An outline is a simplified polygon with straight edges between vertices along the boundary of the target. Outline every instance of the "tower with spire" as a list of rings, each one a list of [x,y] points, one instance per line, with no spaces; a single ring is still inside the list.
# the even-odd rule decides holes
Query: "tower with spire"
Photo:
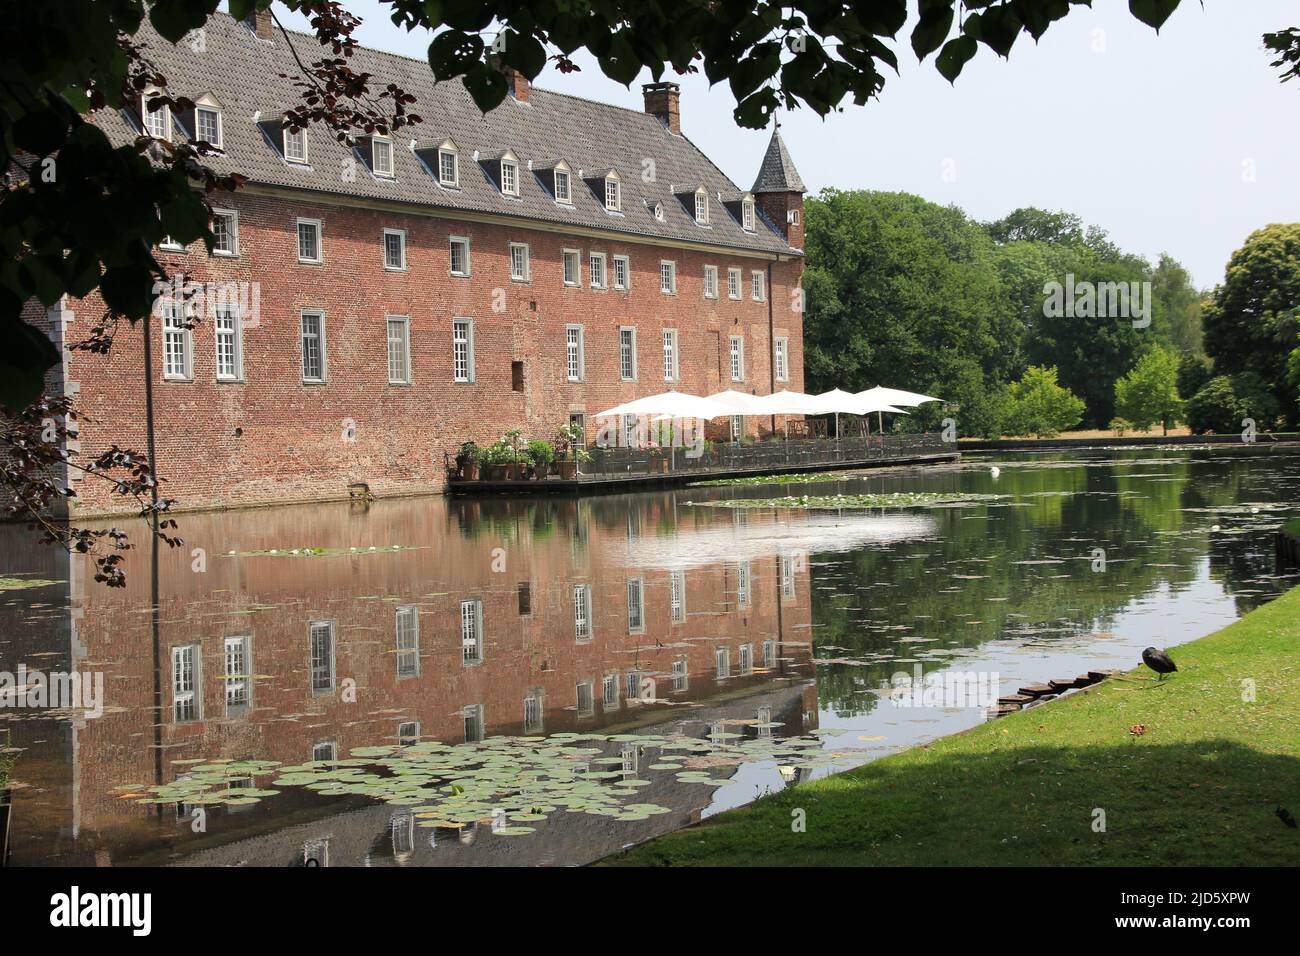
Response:
[[[768,147],[751,191],[758,207],[785,237],[790,246],[802,250],[804,246],[804,195],[806,189],[781,136],[778,122],[774,127]]]

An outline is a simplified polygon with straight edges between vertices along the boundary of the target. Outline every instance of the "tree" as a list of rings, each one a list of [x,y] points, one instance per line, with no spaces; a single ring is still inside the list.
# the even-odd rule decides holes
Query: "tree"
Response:
[[[1178,393],[1177,384],[1179,361],[1177,356],[1157,345],[1146,353],[1126,376],[1116,382],[1115,413],[1141,431],[1145,431],[1159,421],[1166,435],[1170,424],[1175,422],[1184,412]]]
[[[1037,437],[1052,437],[1080,423],[1084,409],[1084,402],[1071,392],[1057,384],[1057,369],[1031,366],[1019,381],[1011,384],[1007,391],[1005,433],[1011,435],[1033,435]]]
[[[954,207],[944,207],[904,193],[826,191],[806,203],[805,236],[808,264],[805,273],[805,372],[810,389],[844,388],[858,391],[881,383],[936,395],[961,408],[956,416],[963,434],[981,434],[995,424],[986,407],[990,395],[1000,388],[999,365],[1008,333],[998,332],[1000,285],[991,260],[992,244],[980,227]],[[930,405],[907,417],[905,427],[933,428],[944,413],[940,406]]]
[[[1300,329],[1300,223],[1269,225],[1251,234],[1229,260],[1224,282],[1215,289],[1204,310],[1205,350],[1214,360],[1216,371],[1224,376],[1248,372],[1256,374],[1290,423],[1295,423],[1300,412],[1288,383],[1287,361]]]
[[[1186,407],[1187,423],[1194,433],[1200,434],[1209,431],[1224,434],[1240,431],[1248,419],[1267,429],[1278,415],[1278,404],[1261,378],[1253,372],[1243,372],[1232,376],[1220,375],[1213,378],[1188,401]]]
[[[1209,359],[1203,355],[1191,354],[1184,354],[1179,363],[1177,378],[1177,387],[1179,396],[1185,401],[1195,395],[1213,376],[1213,366]]]
[[[1001,244],[1019,242],[1039,242],[1053,244],[1084,243],[1085,231],[1081,218],[1077,215],[1063,211],[1051,212],[1033,207],[1022,207],[1002,218],[985,224],[986,229],[994,240]]]
[[[1203,350],[1201,315],[1203,295],[1194,287],[1190,274],[1182,265],[1166,253],[1162,253],[1151,277],[1152,287],[1152,332],[1159,343],[1177,353],[1199,353]]]

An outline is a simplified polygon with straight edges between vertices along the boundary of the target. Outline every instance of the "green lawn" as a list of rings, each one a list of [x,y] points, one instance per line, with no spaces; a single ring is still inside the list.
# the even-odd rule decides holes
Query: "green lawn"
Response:
[[[1281,806],[1300,820],[1300,587],[1219,632],[1171,651],[1180,671],[1159,683],[1145,667],[1055,701],[869,764],[857,770],[791,789],[656,840],[605,862],[621,865],[1300,865],[1300,829],[1288,828],[1276,813]],[[806,832],[792,832],[793,814],[806,811]],[[1097,807],[1105,811],[1105,833],[1092,829]],[[1244,681],[1254,681],[1255,701],[1243,700]]]

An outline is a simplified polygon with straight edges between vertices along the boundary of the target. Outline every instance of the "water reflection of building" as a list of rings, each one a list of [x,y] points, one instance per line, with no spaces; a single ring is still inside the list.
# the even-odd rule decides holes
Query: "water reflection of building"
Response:
[[[6,607],[19,640],[0,647],[5,669],[58,666],[105,672],[106,713],[98,719],[34,717],[10,722],[14,744],[24,749],[14,777],[30,785],[14,793],[13,863],[155,860],[261,832],[269,854],[286,816],[326,814],[341,826],[353,819],[371,841],[374,821],[391,809],[362,801],[350,815],[310,794],[282,795],[272,805],[215,811],[225,822],[195,836],[175,813],[117,797],[114,786],[174,781],[195,758],[264,759],[291,764],[343,756],[356,747],[430,739],[455,743],[491,735],[644,728],[699,731],[700,707],[739,718],[779,712],[795,733],[816,724],[816,702],[808,703],[810,587],[806,561],[781,553],[683,568],[628,565],[614,558],[639,536],[672,537],[680,525],[667,494],[614,510],[575,501],[465,504],[424,501],[381,503],[361,513],[336,506],[187,516],[184,548],[158,555],[156,614],[146,552],[133,554],[127,589],[111,590],[86,582],[75,559],[62,598],[52,608]],[[709,790],[668,781],[671,815],[645,822],[657,832],[685,821],[709,799]],[[617,837],[620,825],[568,813],[572,848],[599,831]],[[553,847],[516,851],[562,862],[572,857]],[[724,511],[692,522],[730,520]],[[325,554],[284,554],[309,547]]]

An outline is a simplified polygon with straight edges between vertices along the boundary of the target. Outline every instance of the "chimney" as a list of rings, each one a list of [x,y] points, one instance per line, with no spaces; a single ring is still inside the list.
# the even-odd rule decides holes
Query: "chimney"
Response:
[[[268,5],[268,9],[255,9],[248,17],[246,22],[254,34],[261,40],[274,41],[273,30],[274,22]]]
[[[509,95],[519,102],[528,104],[530,91],[530,81],[524,74],[502,63],[498,54],[491,54],[489,61],[491,65],[502,73],[506,79]]]
[[[646,113],[656,116],[670,132],[681,135],[680,115],[680,84],[669,82],[643,84],[644,108]]]

